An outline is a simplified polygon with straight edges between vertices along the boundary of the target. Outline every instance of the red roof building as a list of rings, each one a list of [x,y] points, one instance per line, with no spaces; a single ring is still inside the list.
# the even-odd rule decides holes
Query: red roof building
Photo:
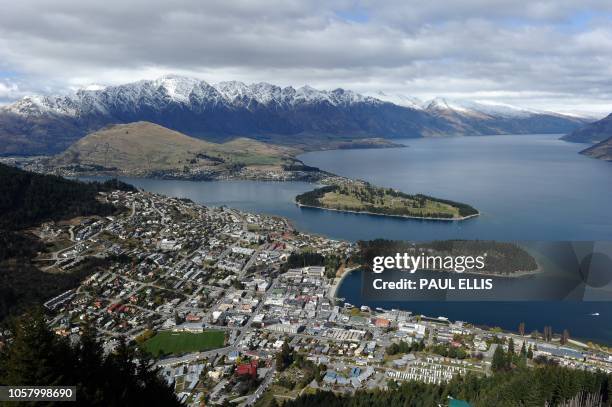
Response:
[[[254,378],[257,376],[257,367],[258,363],[256,360],[252,360],[250,363],[246,363],[240,364],[236,367],[236,375],[241,376],[249,375]]]
[[[383,318],[376,318],[374,322],[375,326],[379,327],[386,328],[390,326],[390,320]]]

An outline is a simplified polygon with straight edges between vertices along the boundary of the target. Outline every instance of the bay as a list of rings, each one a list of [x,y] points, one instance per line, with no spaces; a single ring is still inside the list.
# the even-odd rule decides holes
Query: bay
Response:
[[[363,179],[378,185],[396,188],[408,193],[421,193],[467,203],[479,209],[482,216],[462,222],[436,222],[300,208],[293,203],[295,195],[313,189],[316,185],[300,182],[229,181],[207,182],[129,178],[123,180],[148,191],[179,197],[185,197],[202,204],[212,206],[224,205],[248,211],[288,217],[299,230],[347,240],[383,238],[424,241],[450,239],[488,239],[506,241],[612,240],[612,163],[597,160],[577,154],[587,146],[558,140],[559,135],[522,135],[400,140],[408,148],[355,150],[335,150],[306,153],[299,157],[307,164],[347,177]],[[337,293],[351,304],[401,308],[430,316],[442,315],[453,319],[516,330],[519,322],[525,322],[529,330],[551,325],[557,333],[567,328],[573,336],[612,344],[612,302],[547,301],[525,302],[471,302],[367,301],[361,297],[361,279],[359,271],[346,276]]]

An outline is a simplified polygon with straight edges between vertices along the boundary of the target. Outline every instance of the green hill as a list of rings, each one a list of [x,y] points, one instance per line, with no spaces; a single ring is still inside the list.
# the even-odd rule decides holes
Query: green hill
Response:
[[[246,138],[240,138],[221,144],[200,140],[149,122],[136,122],[134,123],[114,125],[88,135],[76,142],[65,151],[52,159],[51,164],[56,167],[69,166],[82,170],[105,171],[141,176],[175,172],[204,173],[220,173],[242,167],[271,167],[280,169],[283,164],[289,164],[297,161],[292,158],[293,149],[277,146]]]

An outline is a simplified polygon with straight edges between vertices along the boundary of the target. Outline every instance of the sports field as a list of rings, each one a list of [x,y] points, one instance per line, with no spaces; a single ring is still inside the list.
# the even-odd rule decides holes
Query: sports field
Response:
[[[225,336],[224,331],[211,330],[200,333],[163,331],[159,332],[154,336],[146,341],[143,346],[145,350],[154,355],[180,354],[214,349],[224,346]]]

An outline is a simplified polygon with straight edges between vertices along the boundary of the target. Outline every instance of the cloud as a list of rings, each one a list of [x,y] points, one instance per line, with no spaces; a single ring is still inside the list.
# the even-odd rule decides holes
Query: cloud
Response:
[[[9,79],[0,77],[0,102],[6,102],[14,100],[22,97],[26,95],[26,93],[20,90],[18,85],[14,83]]]
[[[323,88],[345,87],[364,92],[383,91],[420,97],[445,96],[460,98],[477,98],[541,108],[606,112],[612,110],[612,20],[612,2],[596,0],[467,0],[459,2],[402,0],[380,1],[323,0],[307,1],[213,1],[187,0],[179,2],[152,0],[88,2],[63,0],[48,2],[40,0],[22,0],[4,8],[0,16],[0,70],[17,73],[20,89],[30,92],[60,92],[91,84],[115,84],[172,73],[191,75],[213,82],[235,79],[248,82],[267,81],[282,85],[301,85],[306,83]],[[0,99],[9,99],[20,92],[0,90]]]

